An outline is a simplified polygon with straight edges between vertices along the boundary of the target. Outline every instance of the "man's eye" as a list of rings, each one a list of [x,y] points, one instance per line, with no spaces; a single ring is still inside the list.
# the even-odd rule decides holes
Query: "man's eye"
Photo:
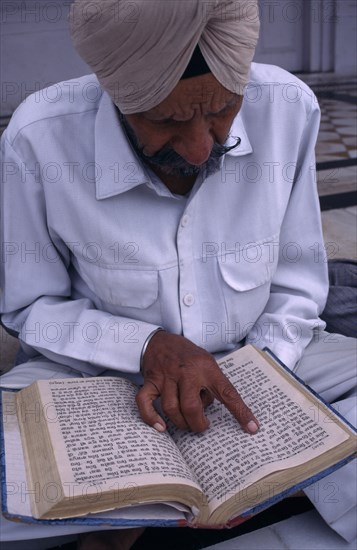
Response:
[[[167,125],[165,126],[172,124],[176,122],[172,119],[159,119],[157,120],[151,120],[150,122],[155,125]]]
[[[230,114],[233,109],[234,109],[235,105],[228,105],[221,110],[215,113],[210,113],[210,116],[213,117],[221,117]]]

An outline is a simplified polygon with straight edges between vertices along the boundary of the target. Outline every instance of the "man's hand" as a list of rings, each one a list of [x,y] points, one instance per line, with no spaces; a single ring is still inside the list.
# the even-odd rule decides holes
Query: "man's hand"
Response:
[[[243,401],[234,387],[224,375],[212,355],[182,336],[159,331],[152,337],[144,354],[142,367],[144,379],[144,385],[138,392],[136,400],[142,419],[159,431],[164,431],[166,426],[164,421],[154,408],[153,402],[160,396],[163,413],[180,429],[190,429],[195,432],[202,432],[210,426],[203,409],[216,398],[226,407],[237,420],[245,431],[253,434],[258,431],[259,425],[253,414]]]

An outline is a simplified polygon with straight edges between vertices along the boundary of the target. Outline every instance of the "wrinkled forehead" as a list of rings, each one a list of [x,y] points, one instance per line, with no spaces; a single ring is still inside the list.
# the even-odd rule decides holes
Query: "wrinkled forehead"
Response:
[[[195,77],[185,80],[180,80],[168,97],[163,100],[160,104],[147,111],[148,114],[156,116],[171,116],[176,113],[180,114],[197,108],[211,112],[219,111],[227,105],[234,101],[239,99],[239,96],[226,89],[212,74],[208,74]]]

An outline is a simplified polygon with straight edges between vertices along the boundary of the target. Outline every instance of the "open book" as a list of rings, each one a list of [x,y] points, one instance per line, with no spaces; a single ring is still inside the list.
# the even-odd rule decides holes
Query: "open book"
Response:
[[[261,428],[255,436],[245,433],[224,406],[215,401],[206,411],[210,421],[209,430],[199,434],[180,430],[169,424],[168,432],[159,433],[141,421],[135,401],[136,386],[124,378],[74,378],[39,381],[18,392],[4,391],[2,395],[2,410],[5,448],[3,505],[5,514],[11,519],[31,516],[40,520],[71,518],[73,522],[95,520],[103,523],[106,516],[109,523],[130,523],[130,517],[143,524],[174,521],[178,524],[221,527],[233,524],[282,498],[291,491],[305,486],[350,460],[355,453],[357,437],[353,429],[271,356],[249,345],[225,357],[220,363],[222,370],[236,387],[259,420]]]

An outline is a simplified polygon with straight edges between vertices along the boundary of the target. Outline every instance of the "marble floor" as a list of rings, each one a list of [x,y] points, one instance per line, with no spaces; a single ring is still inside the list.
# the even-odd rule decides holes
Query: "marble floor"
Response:
[[[317,96],[321,111],[321,123],[316,147],[317,179],[322,215],[323,231],[329,259],[346,258],[357,260],[357,151],[357,78],[339,78],[322,75],[310,75],[303,78],[312,88]]]
[[[317,175],[319,194],[322,197],[356,192],[357,168],[357,104],[334,99],[318,98],[321,110],[321,123],[316,147]],[[350,97],[345,93],[344,98]]]
[[[317,162],[357,158],[357,104],[348,103],[331,99],[327,99],[321,98],[319,102],[321,110],[321,121],[320,128],[316,150]]]

